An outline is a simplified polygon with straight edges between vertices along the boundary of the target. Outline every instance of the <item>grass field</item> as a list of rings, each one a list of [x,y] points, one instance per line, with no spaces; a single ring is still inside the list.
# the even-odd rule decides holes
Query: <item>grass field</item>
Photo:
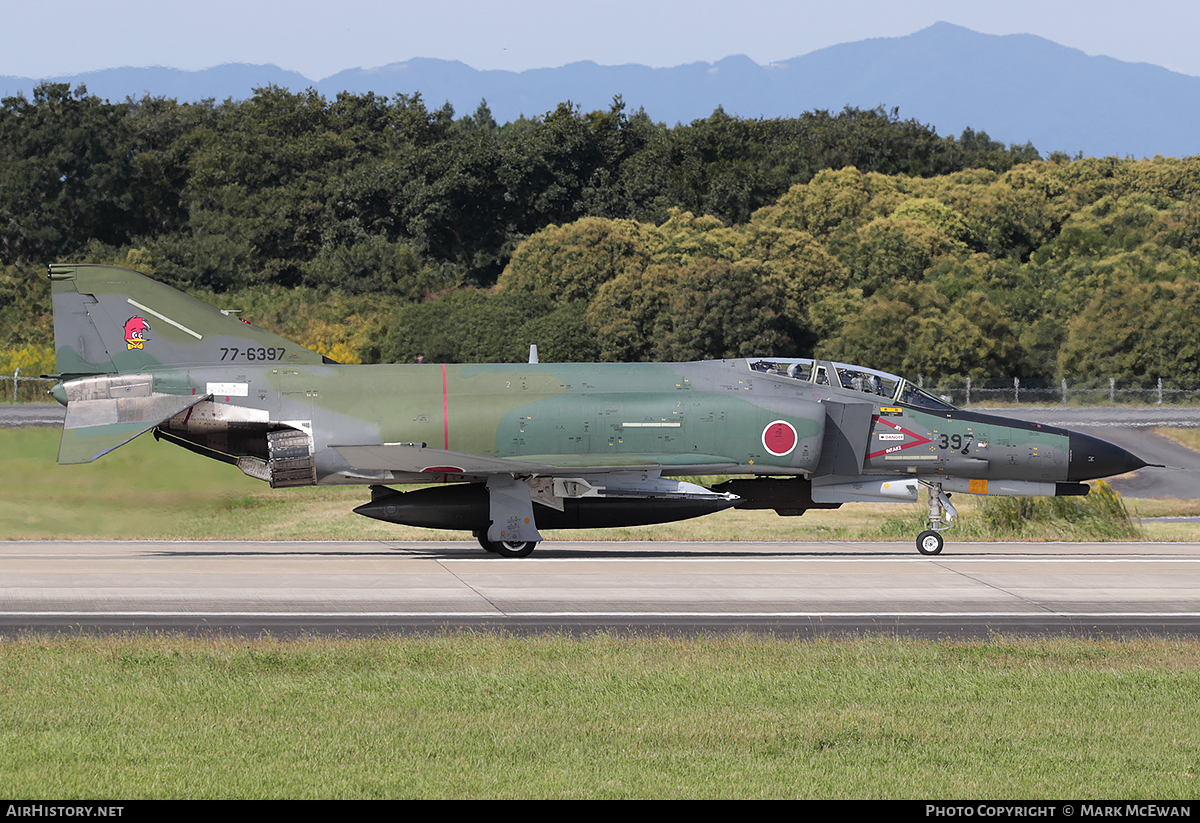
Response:
[[[288,642],[154,638],[30,639],[0,642],[0,795],[12,798],[1029,798],[1179,799],[1200,797],[1200,724],[1200,643],[1154,641],[1112,643],[1071,640],[947,643],[869,639],[797,643],[756,637],[638,638],[604,636],[515,638],[466,633],[418,639]]]

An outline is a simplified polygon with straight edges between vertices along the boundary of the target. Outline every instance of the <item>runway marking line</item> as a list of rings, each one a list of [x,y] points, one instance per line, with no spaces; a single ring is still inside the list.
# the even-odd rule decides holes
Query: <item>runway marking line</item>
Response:
[[[529,565],[537,563],[622,562],[688,563],[702,562],[717,563],[746,563],[787,561],[796,562],[899,562],[937,564],[961,562],[987,563],[1040,562],[1071,563],[1110,563],[1147,562],[1158,563],[1167,562],[1200,563],[1200,557],[1167,555],[1145,556],[1109,556],[1089,558],[1068,556],[973,557],[966,556],[952,557],[883,556],[879,557],[823,556],[817,557],[781,555],[770,557],[719,557],[707,558],[702,556],[682,558],[678,557],[579,557],[559,558],[545,557],[520,559],[520,565]],[[428,559],[446,563],[507,563],[505,559],[485,557],[455,558],[442,558],[432,557]],[[517,563],[512,563],[513,568],[518,568]]]
[[[155,611],[100,612],[46,611],[0,611],[0,618],[66,617],[71,618],[130,618],[149,617],[180,618],[304,618],[315,619],[348,618],[362,619],[415,618],[642,618],[861,618],[992,618],[996,619],[1029,618],[1111,619],[1116,618],[1200,618],[1200,612],[1067,612],[1042,610],[1010,612],[937,612],[923,611],[901,612],[604,612],[580,611],[556,612],[358,612],[189,612]]]

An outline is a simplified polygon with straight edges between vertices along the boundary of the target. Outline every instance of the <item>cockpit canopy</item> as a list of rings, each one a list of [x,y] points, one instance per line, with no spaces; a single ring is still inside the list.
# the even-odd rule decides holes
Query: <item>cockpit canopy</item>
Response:
[[[955,409],[952,405],[930,394],[904,378],[877,370],[855,365],[798,358],[750,358],[747,362],[751,371],[810,383],[855,391],[911,406],[937,411],[946,411]]]

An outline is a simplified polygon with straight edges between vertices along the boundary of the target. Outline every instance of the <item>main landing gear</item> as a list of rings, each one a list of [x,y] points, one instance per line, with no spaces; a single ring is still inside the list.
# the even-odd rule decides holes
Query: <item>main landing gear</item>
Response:
[[[940,532],[948,528],[957,515],[957,511],[949,499],[949,495],[943,491],[941,483],[936,482],[920,481],[929,490],[929,514],[930,528],[919,535],[916,542],[917,549],[922,555],[931,556],[939,554],[944,546],[944,540]]]
[[[518,558],[529,556],[537,546],[537,541],[489,541],[486,537],[486,532],[475,532],[474,536],[485,551],[504,557]]]

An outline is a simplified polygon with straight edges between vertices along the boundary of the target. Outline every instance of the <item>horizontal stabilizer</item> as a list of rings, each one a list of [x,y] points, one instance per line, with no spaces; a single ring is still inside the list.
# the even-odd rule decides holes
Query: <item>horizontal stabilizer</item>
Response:
[[[203,401],[211,399],[211,395],[187,395],[152,394],[145,396],[110,399],[76,400],[68,403],[58,458],[58,464],[75,464],[91,462],[119,447],[174,416]]]

